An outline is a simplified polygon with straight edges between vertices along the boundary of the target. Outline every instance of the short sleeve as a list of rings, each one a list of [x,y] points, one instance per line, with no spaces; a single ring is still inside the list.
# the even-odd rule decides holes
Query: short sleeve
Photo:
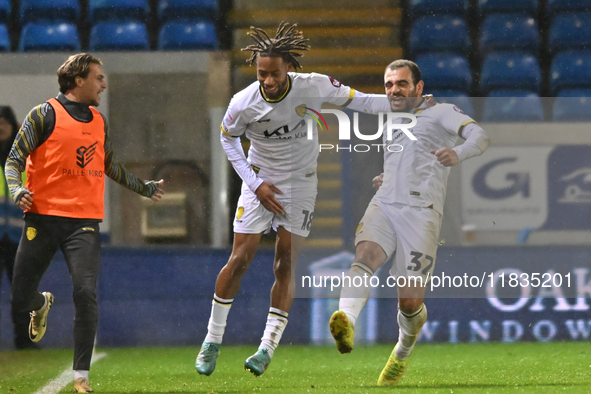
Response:
[[[439,120],[442,126],[449,132],[461,136],[461,130],[468,124],[477,122],[467,115],[457,106],[450,104],[443,104],[446,108],[442,112]]]
[[[314,84],[318,89],[319,97],[323,98],[324,102],[342,106],[346,104],[354,95],[354,90],[349,87],[342,84],[338,80],[323,74],[312,73],[311,76]]]
[[[229,105],[225,115],[222,121],[221,128],[222,132],[229,136],[234,137],[238,137],[242,135],[246,130],[247,124],[244,115],[243,111],[240,110],[240,104],[235,95],[231,101]]]

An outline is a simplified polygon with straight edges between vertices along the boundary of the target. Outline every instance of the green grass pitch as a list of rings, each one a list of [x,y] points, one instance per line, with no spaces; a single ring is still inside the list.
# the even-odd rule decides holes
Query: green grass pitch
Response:
[[[243,369],[244,360],[257,350],[253,347],[223,346],[215,372],[210,377],[200,376],[195,372],[194,361],[199,348],[113,348],[97,349],[97,353],[106,353],[105,357],[93,364],[91,371],[91,385],[97,393],[365,393],[382,393],[394,390],[375,386],[378,377],[393,345],[380,345],[355,348],[351,354],[341,355],[334,347],[294,346],[284,345],[279,347],[272,363],[263,376],[255,377]],[[571,343],[522,343],[510,344],[492,343],[470,344],[418,344],[411,358],[407,372],[394,391],[405,393],[555,393],[591,393],[591,345],[581,342]],[[38,351],[0,352],[0,393],[34,393],[71,366],[72,350],[42,350]],[[60,392],[72,392],[71,383]]]

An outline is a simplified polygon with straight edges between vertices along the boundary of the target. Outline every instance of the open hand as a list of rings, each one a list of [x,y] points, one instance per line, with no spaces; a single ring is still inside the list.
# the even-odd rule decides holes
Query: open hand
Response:
[[[165,192],[162,187],[164,182],[164,181],[162,178],[161,180],[157,182],[158,186],[158,187],[153,195],[152,194],[151,200],[155,202],[158,202],[162,197],[165,193]]]

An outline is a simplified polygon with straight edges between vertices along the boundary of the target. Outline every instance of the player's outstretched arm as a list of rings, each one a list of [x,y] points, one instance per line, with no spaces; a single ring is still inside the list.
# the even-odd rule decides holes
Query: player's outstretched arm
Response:
[[[345,107],[355,111],[363,112],[364,113],[377,115],[381,112],[385,113],[391,111],[390,102],[385,94],[368,94],[355,90],[353,96],[345,105]]]
[[[162,179],[159,181],[149,180],[149,181],[140,179],[133,174],[122,165],[116,161],[112,161],[108,167],[105,159],[105,174],[119,184],[143,196],[151,199],[152,201],[157,202],[161,199],[165,192],[162,187],[164,182]],[[112,153],[111,155],[111,161],[112,159]]]
[[[162,187],[164,180],[156,181],[145,181],[138,178],[134,175],[121,164],[113,160],[113,152],[109,150],[109,154],[105,153],[105,174],[119,184],[141,195],[149,198],[157,202],[165,192]]]

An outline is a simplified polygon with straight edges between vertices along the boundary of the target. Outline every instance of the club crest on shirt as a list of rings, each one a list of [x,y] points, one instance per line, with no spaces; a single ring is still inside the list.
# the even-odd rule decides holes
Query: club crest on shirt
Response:
[[[454,105],[453,109],[457,112],[465,115],[465,113],[458,107]]]
[[[307,111],[307,106],[306,104],[302,104],[298,106],[295,109],[296,114],[300,117],[304,117]]]
[[[32,227],[28,227],[26,232],[27,238],[30,242],[31,241],[35,238],[37,234],[37,230],[36,229]]]
[[[329,77],[329,78],[331,82],[334,87],[338,88],[342,85],[341,84],[338,80],[336,80],[331,77]]]

